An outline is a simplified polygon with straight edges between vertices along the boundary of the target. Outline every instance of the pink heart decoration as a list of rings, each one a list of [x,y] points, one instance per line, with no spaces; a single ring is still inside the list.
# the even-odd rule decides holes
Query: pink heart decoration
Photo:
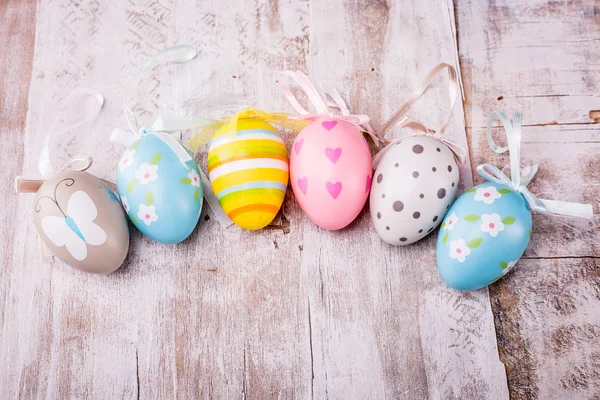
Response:
[[[332,130],[337,124],[337,121],[333,120],[334,121],[326,121],[322,122],[322,126],[328,131]]]
[[[303,138],[299,140],[294,144],[294,148],[297,155],[299,155],[300,152],[304,142],[304,138]]]
[[[334,183],[330,182],[326,182],[326,188],[330,195],[335,199],[337,199],[337,198],[341,192],[342,188],[342,186],[341,182],[336,182]]]
[[[308,181],[307,177],[303,177],[303,178],[298,179],[298,186],[305,196],[306,194],[308,185]]]
[[[338,160],[340,157],[342,153],[342,149],[340,148],[333,149],[329,148],[326,148],[325,151],[326,156],[328,157],[331,162],[335,164]]]
[[[366,183],[365,192],[368,193],[370,189],[372,181],[372,179],[371,175],[368,175],[366,181]]]

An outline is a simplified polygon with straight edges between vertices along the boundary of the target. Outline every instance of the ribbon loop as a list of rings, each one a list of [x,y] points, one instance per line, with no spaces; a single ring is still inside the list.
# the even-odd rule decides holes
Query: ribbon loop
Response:
[[[59,172],[69,169],[79,171],[85,171],[90,168],[93,163],[93,157],[87,154],[82,154],[72,158],[66,162],[60,167]]]
[[[62,128],[61,132],[67,132],[94,121],[100,113],[104,103],[104,98],[100,92],[84,88],[77,88],[70,93],[59,111],[58,116],[53,123],[50,129],[46,135],[43,143],[38,162],[38,168],[42,176],[48,176],[55,173],[50,158],[50,143],[53,136],[56,135],[57,126],[62,119],[65,118],[65,111],[71,102],[75,101],[80,102],[82,101],[81,97],[90,97],[93,101],[93,108],[89,115],[80,117],[75,122],[71,122],[68,126]],[[66,163],[60,170],[61,172],[66,165],[77,157]]]
[[[413,91],[409,97],[392,115],[384,124],[380,131],[376,134],[381,138],[384,138],[394,126],[413,129],[414,133],[402,136],[387,142],[386,146],[377,153],[373,159],[374,167],[376,167],[392,145],[406,138],[419,135],[430,136],[443,142],[453,153],[458,162],[465,163],[467,158],[467,150],[458,144],[443,137],[444,134],[451,120],[458,96],[459,88],[456,69],[452,65],[445,63],[440,63],[431,70],[423,79],[417,88]],[[448,85],[448,89],[450,96],[450,106],[448,114],[437,130],[427,128],[424,124],[405,115],[415,102],[422,96],[438,74],[445,69],[448,69],[449,80]]]
[[[429,72],[411,94],[407,100],[394,112],[378,133],[381,138],[385,137],[390,129],[397,124],[401,124],[406,113],[412,106],[424,93],[434,80],[439,73],[447,68],[449,77],[448,88],[450,96],[450,107],[447,115],[433,136],[438,139],[444,134],[451,120],[458,96],[458,81],[456,69],[452,65],[445,63],[440,63]]]
[[[182,64],[190,61],[196,57],[198,53],[194,47],[185,43],[184,45],[178,45],[166,48],[160,51],[148,59],[142,68],[142,72],[159,65],[171,63]]]
[[[490,164],[482,164],[477,167],[477,173],[486,180],[509,187],[523,195],[531,210],[542,214],[559,215],[590,219],[594,216],[592,205],[540,199],[531,193],[526,187],[538,170],[537,164],[525,167],[522,174],[520,166],[521,132],[522,114],[517,112],[514,116],[512,125],[505,113],[499,111],[495,111],[489,114],[487,123],[486,136],[488,142],[493,151],[499,154],[509,151],[510,155],[510,179],[501,170]],[[504,147],[498,146],[494,141],[491,134],[491,129],[496,115],[500,119],[505,130],[508,144]]]
[[[282,74],[289,76],[299,85],[312,103],[318,115],[319,114],[328,114],[328,108],[317,89],[308,78],[305,74],[299,71],[283,71]],[[288,87],[280,84],[284,92],[285,96],[299,114],[304,115],[310,114],[307,110],[301,106],[299,102]]]
[[[355,115],[351,114],[346,103],[336,89],[331,85],[326,85],[325,98],[330,97],[334,102],[327,101],[321,96],[319,92],[307,76],[303,73],[299,71],[283,71],[282,74],[290,77],[297,83],[307,96],[317,112],[313,114],[309,113],[299,102],[288,86],[280,84],[285,96],[295,110],[299,114],[294,116],[290,115],[289,119],[301,120],[303,119],[311,121],[320,118],[334,118],[348,122],[356,126],[359,130],[368,134],[378,146],[382,141],[370,125],[370,118],[365,115]],[[329,112],[329,108],[334,108],[339,110],[342,115],[336,115]]]
[[[130,131],[114,129],[109,139],[128,147],[145,135],[153,135],[161,139],[176,155],[186,170],[190,170],[188,164],[193,158],[184,146],[172,135],[183,130],[188,130],[204,128],[208,125],[214,124],[214,120],[210,119],[184,116],[157,116],[150,129],[140,128],[136,117],[132,110],[124,103],[124,113]],[[147,70],[159,65],[173,63],[186,63],[196,57],[197,51],[190,45],[179,45],[164,49],[150,58],[141,69],[140,76]],[[204,196],[208,204],[221,226],[226,228],[234,224],[221,208],[211,188],[210,183],[201,168],[200,173]]]

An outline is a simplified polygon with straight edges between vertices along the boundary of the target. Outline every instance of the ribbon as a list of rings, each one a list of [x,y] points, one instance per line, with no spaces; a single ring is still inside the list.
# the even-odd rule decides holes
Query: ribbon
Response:
[[[128,116],[127,110],[125,110],[127,122],[132,130],[126,131],[116,128],[111,134],[110,139],[127,147],[144,136],[153,135],[159,138],[168,145],[178,158],[181,163],[186,169],[190,169],[187,163],[193,159],[182,144],[175,138],[171,135],[182,130],[193,129],[205,126],[214,120],[207,119],[186,117],[168,117],[160,116],[156,118],[150,129],[137,127],[137,122],[134,118],[133,122]]]
[[[84,88],[77,88],[68,95],[51,127],[48,131],[43,142],[38,161],[38,168],[42,178],[58,174],[68,169],[80,171],[85,171],[93,164],[93,158],[87,154],[83,154],[73,157],[64,163],[61,167],[56,170],[53,168],[50,156],[50,147],[51,139],[59,132],[67,132],[93,122],[99,114],[104,104],[104,98],[100,92]],[[88,115],[82,115],[76,120],[60,130],[57,130],[57,126],[61,120],[65,117],[65,110],[74,102],[80,103],[82,98],[89,97],[93,100],[93,107],[92,112]],[[15,189],[17,193],[35,193],[45,180],[38,177],[33,177],[17,176],[15,179]]]
[[[124,111],[126,120],[129,127],[129,132],[118,129],[114,129],[111,135],[110,139],[127,147],[134,143],[138,139],[146,135],[155,135],[165,142],[177,156],[183,166],[189,170],[187,162],[193,159],[180,142],[170,135],[181,130],[194,129],[206,126],[214,121],[201,118],[183,117],[157,117],[150,129],[140,127],[136,118],[132,110],[124,103]],[[141,69],[140,78],[145,71],[159,65],[173,63],[180,64],[188,62],[197,57],[197,51],[190,45],[177,45],[161,50],[150,58]]]
[[[292,106],[299,115],[290,115],[289,118],[291,119],[312,121],[319,118],[333,118],[346,121],[356,126],[359,130],[368,134],[377,145],[381,142],[380,136],[376,135],[369,123],[370,121],[369,117],[365,115],[354,115],[350,113],[347,105],[337,90],[331,85],[327,85],[324,95],[334,101],[327,101],[322,98],[319,92],[313,84],[305,74],[299,71],[283,71],[282,74],[289,76],[296,82],[307,96],[315,108],[316,113],[309,113],[299,102],[292,92],[289,87],[280,84],[285,96]],[[334,108],[339,110],[342,115],[336,115],[330,112],[328,108]]]
[[[512,124],[504,112],[494,111],[488,117],[486,136],[489,145],[495,153],[500,154],[510,151],[510,179],[500,170],[494,166],[487,164],[479,165],[476,172],[486,180],[507,186],[522,194],[532,210],[543,214],[560,215],[590,219],[594,216],[592,205],[540,199],[531,193],[526,187],[537,171],[537,165],[526,167],[524,177],[520,169],[521,134],[522,113],[515,112]],[[498,146],[492,138],[491,129],[496,116],[499,117],[504,127],[508,143],[505,147]]]
[[[91,97],[94,102],[94,107],[92,113],[87,116],[83,116],[63,129],[62,132],[66,132],[72,130],[89,123],[95,120],[99,114],[104,104],[104,98],[101,93],[89,89],[81,88],[77,88],[70,93],[60,110],[58,116],[53,123],[44,140],[38,162],[38,168],[42,176],[47,176],[55,174],[50,157],[50,142],[52,138],[56,133],[56,127],[60,120],[64,117],[64,113],[70,103],[76,99],[80,102],[80,97]],[[88,169],[92,162],[91,157],[87,155],[81,155],[73,158],[63,165],[58,172],[68,168],[82,170]],[[83,158],[85,163],[89,158],[89,164],[83,169],[79,169],[75,163],[80,162]]]
[[[110,139],[127,147],[144,136],[153,135],[161,139],[176,155],[186,170],[191,170],[187,163],[193,159],[185,147],[172,135],[183,130],[193,130],[203,128],[216,122],[211,119],[183,116],[157,116],[150,128],[140,127],[132,110],[124,103],[124,112],[129,130],[114,129],[111,134]],[[164,49],[150,58],[141,69],[140,76],[147,70],[159,65],[174,63],[181,64],[190,61],[196,57],[197,51],[190,45],[179,45]],[[226,228],[234,224],[221,208],[212,189],[209,181],[203,171],[199,168],[203,191],[203,195],[220,225]]]
[[[269,113],[262,110],[254,109],[245,109],[231,116],[214,122],[192,137],[188,142],[192,150],[196,149],[204,143],[212,138],[217,131],[225,125],[225,135],[229,138],[234,137],[237,133],[238,120],[252,119],[259,120],[277,125],[285,129],[290,129],[295,131],[300,130],[310,123],[307,121],[292,119],[293,115],[288,113]]]
[[[386,122],[378,133],[379,137],[383,139],[392,127],[397,126],[403,128],[410,128],[416,133],[401,136],[401,137],[385,141],[386,146],[377,153],[373,160],[374,168],[376,168],[381,159],[394,144],[409,137],[422,135],[432,137],[440,141],[450,148],[458,162],[462,163],[466,162],[467,154],[466,150],[458,144],[443,137],[444,134],[451,120],[458,96],[459,90],[457,74],[456,70],[452,65],[445,63],[441,63],[436,66],[427,74],[405,102],[398,108]],[[450,108],[447,116],[436,130],[429,129],[423,124],[405,115],[410,108],[424,93],[431,84],[436,76],[445,69],[448,70],[449,79],[448,84],[448,89],[450,97]]]

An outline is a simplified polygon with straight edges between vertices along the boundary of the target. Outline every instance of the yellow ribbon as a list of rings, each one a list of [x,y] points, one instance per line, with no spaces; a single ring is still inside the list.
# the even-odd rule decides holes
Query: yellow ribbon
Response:
[[[230,138],[237,134],[238,121],[249,119],[259,120],[277,125],[282,128],[298,131],[309,125],[312,121],[308,120],[296,119],[294,114],[282,112],[274,113],[269,113],[262,110],[254,109],[245,109],[229,117],[219,120],[204,128],[189,140],[190,149],[194,150],[213,137],[218,130],[225,126],[225,135]]]

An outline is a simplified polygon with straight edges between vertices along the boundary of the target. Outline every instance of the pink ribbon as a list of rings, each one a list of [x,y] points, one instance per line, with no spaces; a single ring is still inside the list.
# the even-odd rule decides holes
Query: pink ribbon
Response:
[[[312,114],[303,107],[292,92],[289,87],[280,84],[285,96],[299,115],[290,116],[289,119],[308,120],[315,120],[321,118],[333,118],[351,123],[356,126],[359,130],[368,134],[377,145],[382,141],[369,124],[370,120],[369,116],[351,114],[346,103],[338,92],[333,86],[329,85],[325,88],[325,96],[333,101],[328,101],[322,97],[317,89],[305,74],[299,71],[283,71],[282,74],[289,76],[296,82],[307,96],[317,112]],[[329,110],[330,108],[336,108],[342,115],[333,114]]]
[[[377,135],[383,139],[393,126],[412,129],[414,133],[405,135],[391,140],[385,140],[386,146],[377,153],[373,160],[374,168],[376,168],[381,159],[394,144],[409,137],[422,135],[432,137],[439,140],[450,148],[457,160],[461,163],[465,163],[467,156],[466,150],[458,144],[442,137],[444,134],[451,120],[458,96],[459,89],[456,69],[452,66],[446,63],[441,63],[436,66],[426,75],[417,88],[413,91],[409,97],[394,113],[383,126]],[[410,108],[424,93],[431,84],[436,76],[445,69],[448,70],[449,78],[448,89],[450,96],[450,109],[447,116],[436,131],[428,128],[423,124],[405,115]]]

